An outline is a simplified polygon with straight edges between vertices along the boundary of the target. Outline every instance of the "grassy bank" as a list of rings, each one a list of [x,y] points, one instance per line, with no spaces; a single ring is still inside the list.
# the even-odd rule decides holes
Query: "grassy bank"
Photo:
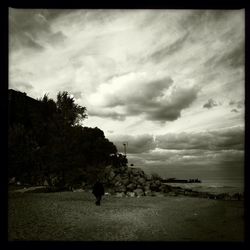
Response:
[[[198,241],[243,241],[243,236],[244,218],[243,220],[244,207],[242,201],[225,201],[213,200],[185,197],[161,197],[119,198],[111,196],[105,196],[101,206],[95,206],[93,194],[86,192],[61,192],[57,193],[9,193],[9,213],[8,217],[9,229],[9,240],[78,240],[89,241],[93,240],[112,241],[138,241],[156,241],[160,240],[167,241],[187,241],[191,240]]]

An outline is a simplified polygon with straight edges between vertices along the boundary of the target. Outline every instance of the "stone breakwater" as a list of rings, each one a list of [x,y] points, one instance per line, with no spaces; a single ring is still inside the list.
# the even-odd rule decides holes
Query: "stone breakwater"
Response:
[[[115,168],[111,166],[107,166],[104,171],[102,178],[102,180],[109,193],[118,197],[123,197],[127,196],[131,197],[150,196],[173,196],[182,195],[194,197],[213,199],[230,200],[244,200],[244,195],[240,193],[228,194],[229,193],[213,194],[206,192],[201,192],[190,189],[178,187],[174,187],[165,183],[165,180],[158,176],[146,174],[142,169],[138,168],[131,168],[126,166],[119,168]]]
[[[190,188],[185,188],[177,186],[171,186],[163,179],[161,177],[154,174],[152,175],[146,174],[142,169],[138,168],[133,168],[125,166],[117,168],[110,165],[106,167],[100,177],[105,187],[106,195],[114,195],[117,197],[129,197],[152,196],[164,197],[165,196],[186,196],[210,199],[227,200],[244,200],[244,193],[231,193],[233,194],[225,193],[215,194],[207,192],[197,191],[193,190]],[[35,187],[25,187],[21,189],[16,190],[15,192],[33,192],[31,193],[40,192],[53,192],[62,191],[62,188],[60,188],[55,185],[58,180],[58,176],[52,177],[50,181],[51,185],[48,184],[47,180],[44,181],[44,184],[40,184]],[[76,188],[67,185],[64,189],[65,190],[77,192],[81,192],[85,190],[91,192],[92,186],[82,181],[82,184]]]

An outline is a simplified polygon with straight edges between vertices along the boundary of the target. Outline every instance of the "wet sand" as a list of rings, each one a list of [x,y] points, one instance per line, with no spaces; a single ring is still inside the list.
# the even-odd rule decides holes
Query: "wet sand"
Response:
[[[105,196],[100,207],[94,204],[94,198],[91,193],[87,192],[32,193],[14,193],[10,192],[9,199],[8,222],[9,226],[8,230],[9,240],[38,240],[83,241],[244,241],[244,205],[242,201],[231,201],[213,200],[180,196],[174,197],[139,197],[141,198],[128,197],[120,198],[112,196]]]

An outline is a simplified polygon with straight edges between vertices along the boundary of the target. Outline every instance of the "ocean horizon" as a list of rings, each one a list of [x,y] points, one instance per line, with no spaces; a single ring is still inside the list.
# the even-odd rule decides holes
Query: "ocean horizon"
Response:
[[[189,179],[199,179],[202,183],[171,183],[171,185],[180,186],[184,188],[188,188],[193,190],[214,193],[234,193],[238,192],[243,193],[245,185],[244,175],[240,176],[240,174],[237,176],[227,176],[225,172],[224,175],[219,176],[210,172],[206,177],[205,172],[199,173],[187,172],[183,171],[183,172],[178,171],[169,173],[170,171],[161,167],[152,167],[140,165],[141,166],[133,166],[140,168],[148,174],[157,173],[160,177],[164,178]]]

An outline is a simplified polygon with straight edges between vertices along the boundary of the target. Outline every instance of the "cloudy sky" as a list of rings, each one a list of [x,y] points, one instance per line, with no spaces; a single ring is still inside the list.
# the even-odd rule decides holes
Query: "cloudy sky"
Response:
[[[114,142],[119,150],[123,151],[123,143],[128,142],[127,150],[129,162],[148,171],[162,173],[169,177],[195,178],[230,177],[240,178],[243,174],[244,140],[244,63],[245,30],[244,10],[25,10],[9,9],[9,88],[25,92],[33,98],[40,98],[47,92],[53,100],[59,91],[65,90],[72,94],[78,104],[88,107],[88,119],[83,122],[83,126],[98,127],[103,130],[107,138]]]

